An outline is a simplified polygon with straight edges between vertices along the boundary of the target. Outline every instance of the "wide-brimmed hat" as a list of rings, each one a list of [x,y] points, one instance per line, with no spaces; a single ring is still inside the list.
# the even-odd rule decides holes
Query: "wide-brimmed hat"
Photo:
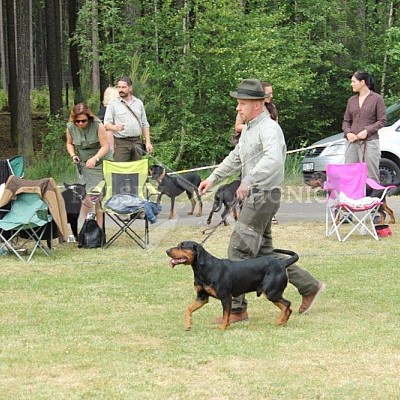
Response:
[[[252,99],[250,100],[265,99],[265,93],[262,86],[261,82],[257,79],[244,79],[239,85],[236,91],[231,91],[229,96],[239,99]]]

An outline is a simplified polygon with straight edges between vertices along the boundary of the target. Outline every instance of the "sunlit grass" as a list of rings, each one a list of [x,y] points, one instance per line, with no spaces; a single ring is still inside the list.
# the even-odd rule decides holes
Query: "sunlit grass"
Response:
[[[183,331],[183,313],[186,306],[194,297],[191,267],[180,266],[170,270],[165,250],[183,240],[203,241],[204,236],[200,227],[174,228],[166,221],[155,228],[151,227],[151,243],[148,250],[141,250],[123,237],[108,249],[78,249],[76,244],[57,245],[54,255],[49,258],[38,253],[29,264],[19,263],[11,256],[1,257],[0,280],[0,330],[1,338],[0,371],[1,398],[80,399],[84,398],[165,399],[187,399],[203,397],[222,399],[244,398],[265,399],[398,399],[397,372],[400,366],[398,263],[398,247],[397,226],[392,227],[394,235],[378,242],[361,236],[342,243],[324,237],[322,223],[282,224],[274,227],[274,243],[276,247],[293,249],[300,254],[300,265],[328,285],[311,314],[303,316],[296,312],[302,299],[293,286],[288,286],[285,296],[292,301],[294,312],[286,328],[277,328],[273,323],[279,311],[267,300],[248,294],[250,322],[233,325],[223,333],[211,324],[211,319],[222,312],[220,303],[213,299],[193,316],[194,326],[190,332]],[[224,257],[232,227],[222,227],[205,242],[206,249],[218,257]]]

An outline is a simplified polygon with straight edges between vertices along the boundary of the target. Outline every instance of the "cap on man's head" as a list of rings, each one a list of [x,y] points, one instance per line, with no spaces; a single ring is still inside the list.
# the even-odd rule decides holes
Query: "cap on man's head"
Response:
[[[132,86],[132,82],[130,78],[126,76],[121,77],[118,81],[122,81],[128,84],[128,86]]]
[[[265,93],[262,86],[261,82],[257,79],[244,79],[239,85],[236,91],[231,91],[229,96],[239,99],[247,99],[251,100],[264,99],[265,97]]]

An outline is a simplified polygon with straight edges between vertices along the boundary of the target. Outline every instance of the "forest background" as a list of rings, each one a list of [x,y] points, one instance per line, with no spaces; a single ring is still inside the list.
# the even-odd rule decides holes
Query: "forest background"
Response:
[[[130,75],[134,82],[135,95],[143,100],[147,111],[156,158],[172,169],[190,168],[218,163],[231,150],[229,139],[233,131],[236,101],[228,95],[245,78],[254,77],[271,82],[274,89],[274,101],[279,111],[279,122],[283,128],[289,149],[301,147],[341,130],[342,117],[348,97],[352,95],[349,78],[356,69],[365,69],[376,78],[377,91],[383,95],[388,106],[398,99],[400,87],[400,0],[97,0],[0,0],[0,14],[1,30],[0,45],[1,78],[0,105],[11,114],[11,124],[8,134],[18,153],[25,156],[28,164],[53,164],[52,169],[43,173],[54,173],[54,164],[60,164],[64,158],[70,163],[65,150],[65,125],[73,102],[86,101],[96,114],[100,108],[103,90],[123,75]],[[36,112],[45,113],[47,120],[47,128],[38,133],[32,126],[32,115]],[[38,139],[42,145],[38,150],[35,144]]]

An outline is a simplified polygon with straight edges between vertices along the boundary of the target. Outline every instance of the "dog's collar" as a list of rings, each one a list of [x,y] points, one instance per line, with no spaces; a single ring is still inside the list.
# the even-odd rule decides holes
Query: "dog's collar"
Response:
[[[82,202],[85,197],[86,197],[86,192],[85,195],[83,195],[79,192],[76,190],[76,186],[74,185],[70,186],[67,188],[72,191]]]
[[[83,194],[79,192],[74,189],[73,190],[73,191],[77,197],[83,201],[83,200],[86,196],[86,192],[84,196]]]
[[[166,171],[164,167],[163,170],[163,171],[157,179],[157,180],[160,184],[164,178],[166,174]]]

